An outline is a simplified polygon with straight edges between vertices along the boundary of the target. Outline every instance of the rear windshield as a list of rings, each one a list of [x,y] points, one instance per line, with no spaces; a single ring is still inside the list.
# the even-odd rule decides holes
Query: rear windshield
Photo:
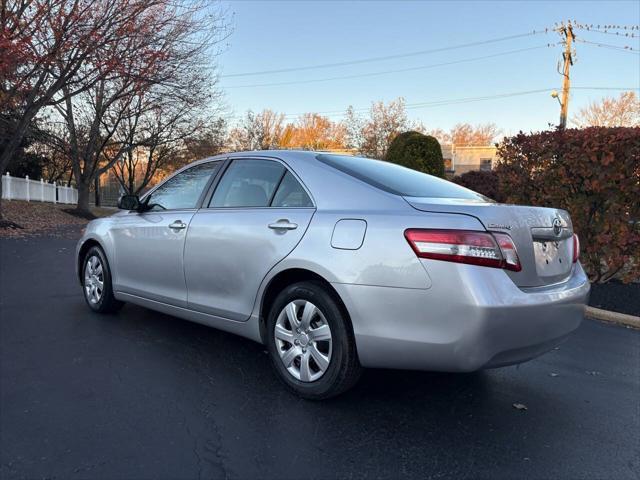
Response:
[[[398,165],[389,162],[360,157],[340,155],[321,154],[317,156],[318,160],[352,176],[383,190],[397,195],[415,197],[451,198],[487,201],[486,197],[451,182]]]

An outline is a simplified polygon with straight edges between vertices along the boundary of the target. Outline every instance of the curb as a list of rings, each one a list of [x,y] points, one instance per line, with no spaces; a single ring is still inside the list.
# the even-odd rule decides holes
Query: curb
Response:
[[[585,310],[585,317],[593,319],[607,321],[640,329],[640,317],[626,314],[619,313],[587,306]]]

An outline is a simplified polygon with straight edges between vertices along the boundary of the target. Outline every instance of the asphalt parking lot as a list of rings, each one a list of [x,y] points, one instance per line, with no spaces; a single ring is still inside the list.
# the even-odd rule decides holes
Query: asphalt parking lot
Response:
[[[369,370],[354,390],[334,400],[318,403],[301,400],[286,392],[273,374],[263,346],[208,328],[127,304],[118,316],[102,317],[88,312],[73,271],[74,239],[42,237],[25,240],[0,240],[0,478],[35,478],[176,479],[189,478],[638,478],[640,474],[640,331],[586,320],[569,340],[551,353],[521,366],[470,374],[443,374]],[[513,404],[525,405],[527,410],[514,408]]]

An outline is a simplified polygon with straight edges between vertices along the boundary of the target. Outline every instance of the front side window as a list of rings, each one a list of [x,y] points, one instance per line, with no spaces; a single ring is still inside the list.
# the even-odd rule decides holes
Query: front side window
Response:
[[[220,162],[209,162],[194,166],[183,171],[168,180],[151,193],[151,197],[148,204],[155,210],[192,209],[197,208],[198,201],[208,181],[220,166]]]
[[[285,173],[285,168],[278,162],[267,160],[234,160],[225,173],[215,191],[210,203],[209,207],[266,207],[270,205],[274,194]]]

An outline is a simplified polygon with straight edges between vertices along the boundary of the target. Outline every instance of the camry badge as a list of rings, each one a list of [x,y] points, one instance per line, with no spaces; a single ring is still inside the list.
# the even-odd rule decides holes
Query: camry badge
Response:
[[[561,218],[555,217],[552,223],[553,231],[556,236],[560,236],[562,232],[562,223],[560,219]]]
[[[490,223],[488,225],[489,228],[498,229],[512,230],[511,229],[511,225],[504,224],[500,224]]]

